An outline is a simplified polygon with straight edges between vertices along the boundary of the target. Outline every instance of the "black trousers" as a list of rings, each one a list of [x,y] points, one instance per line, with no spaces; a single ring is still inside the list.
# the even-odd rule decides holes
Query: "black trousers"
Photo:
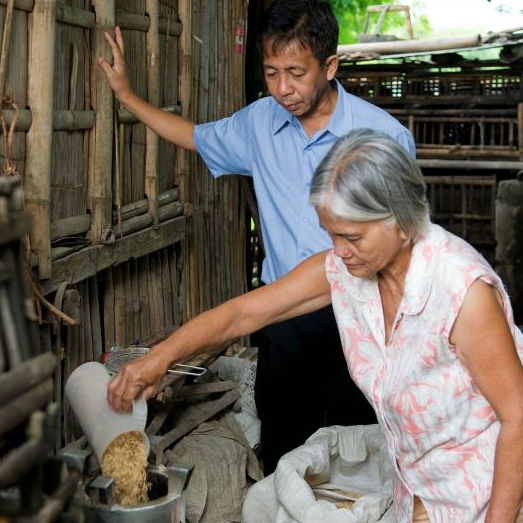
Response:
[[[261,454],[266,475],[273,472],[280,457],[287,452],[300,445],[320,427],[334,425],[355,425],[376,423],[375,412],[350,377],[341,347],[338,331],[331,305],[324,309],[267,327],[258,334],[257,343],[259,348],[255,392],[256,405],[261,424]]]

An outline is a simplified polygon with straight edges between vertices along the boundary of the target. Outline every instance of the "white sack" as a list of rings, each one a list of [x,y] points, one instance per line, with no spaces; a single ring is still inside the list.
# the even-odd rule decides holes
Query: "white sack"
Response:
[[[393,511],[390,510],[392,501],[392,472],[379,425],[345,427],[335,426],[320,429],[301,446],[284,455],[280,460],[274,473],[254,485],[249,490],[242,510],[242,523],[375,523],[394,523]],[[354,502],[350,508],[338,508],[335,503]]]

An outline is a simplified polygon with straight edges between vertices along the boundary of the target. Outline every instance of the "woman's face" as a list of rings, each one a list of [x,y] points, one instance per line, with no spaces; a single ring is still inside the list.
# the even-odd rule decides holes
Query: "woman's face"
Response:
[[[407,239],[405,235],[397,225],[389,220],[379,220],[367,222],[359,222],[334,218],[323,210],[317,209],[321,224],[333,240],[335,254],[340,257],[351,275],[363,278],[372,278],[379,272],[392,267],[397,260]]]

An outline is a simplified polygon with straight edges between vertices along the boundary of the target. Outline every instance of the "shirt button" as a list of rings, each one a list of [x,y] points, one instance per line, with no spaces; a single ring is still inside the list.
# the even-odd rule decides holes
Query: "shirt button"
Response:
[[[302,217],[302,221],[304,222],[308,222],[310,220],[306,217]]]

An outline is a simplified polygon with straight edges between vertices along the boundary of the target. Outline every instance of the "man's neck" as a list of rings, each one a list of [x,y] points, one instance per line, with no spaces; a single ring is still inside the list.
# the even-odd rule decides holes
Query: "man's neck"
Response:
[[[298,118],[299,119],[308,137],[310,138],[317,132],[325,129],[331,118],[336,106],[338,97],[338,93],[336,85],[333,86],[329,85],[313,111]]]

